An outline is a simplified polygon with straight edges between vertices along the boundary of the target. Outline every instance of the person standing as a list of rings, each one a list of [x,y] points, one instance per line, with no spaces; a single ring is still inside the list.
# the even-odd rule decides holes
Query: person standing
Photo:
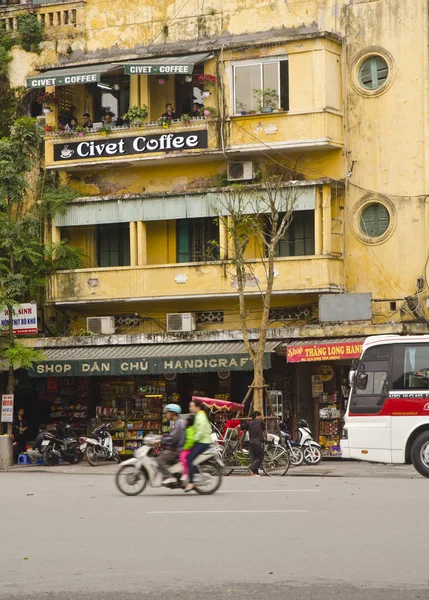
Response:
[[[196,399],[190,402],[190,412],[195,414],[195,418],[194,427],[195,431],[194,436],[194,445],[189,454],[188,459],[189,483],[184,491],[189,492],[195,489],[194,479],[196,471],[196,467],[193,465],[193,461],[210,447],[212,441],[211,438],[211,433],[212,429],[210,423],[204,410],[203,410],[201,401]]]
[[[18,411],[17,416],[13,424],[13,445],[14,461],[17,462],[19,454],[24,453],[26,444],[28,425],[27,421],[24,417],[24,409],[20,408]]]
[[[248,431],[250,442],[249,450],[250,458],[250,463],[249,468],[251,476],[259,476],[259,469],[263,461],[264,455],[264,443],[267,439],[267,432],[265,424],[259,411],[254,411],[251,415],[251,420],[241,425],[242,430]]]
[[[42,443],[45,437],[46,426],[41,424],[39,427],[39,431],[37,436],[33,443],[32,449],[27,449],[27,455],[29,458],[31,463],[34,464],[36,463],[38,459],[42,458]]]

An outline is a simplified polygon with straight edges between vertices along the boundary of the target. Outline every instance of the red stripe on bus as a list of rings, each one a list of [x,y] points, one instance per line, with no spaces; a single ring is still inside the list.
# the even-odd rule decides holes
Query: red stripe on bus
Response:
[[[379,413],[352,413],[349,411],[349,417],[359,417],[366,416],[370,417],[379,416],[427,416],[429,420],[429,398],[406,398],[402,397],[398,398],[393,398],[389,397],[385,401]]]

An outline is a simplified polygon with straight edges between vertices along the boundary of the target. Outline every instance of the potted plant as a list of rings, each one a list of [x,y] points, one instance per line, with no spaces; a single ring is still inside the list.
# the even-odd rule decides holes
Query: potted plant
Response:
[[[181,120],[182,120],[185,126],[190,126],[191,124],[191,116],[192,115],[184,113],[186,114],[182,114]]]
[[[37,102],[44,105],[43,111],[45,115],[50,114],[51,110],[50,106],[57,103],[57,99],[54,93],[49,92],[45,92],[36,98],[36,102]]]
[[[148,113],[148,108],[146,105],[140,106],[135,105],[130,107],[126,114],[124,119],[130,123],[138,126],[142,124],[147,117]]]
[[[195,84],[204,86],[209,85],[213,85],[215,84],[217,79],[215,75],[207,74],[203,73],[205,74],[200,74],[196,76],[195,80]]]
[[[159,126],[165,128],[163,129],[167,129],[170,127],[172,123],[172,119],[163,116],[159,118],[157,122]]]
[[[111,128],[104,125],[102,125],[97,131],[97,133],[99,133],[104,136],[106,136],[111,132]]]
[[[253,92],[254,97],[257,102],[258,106],[260,112],[265,113],[271,113],[274,109],[278,109],[279,101],[279,97],[277,91],[271,88],[267,88],[265,89],[254,89]]]
[[[74,130],[74,131],[79,137],[83,137],[86,131],[82,126],[77,126]]]
[[[203,116],[207,118],[216,116],[216,109],[212,107],[204,107],[203,112]]]
[[[243,103],[239,103],[238,105],[238,109],[239,109],[241,115],[243,115],[243,116],[247,114],[246,108],[244,104]]]
[[[44,128],[45,132],[50,133],[54,133],[56,129],[55,126],[51,125],[45,125]]]

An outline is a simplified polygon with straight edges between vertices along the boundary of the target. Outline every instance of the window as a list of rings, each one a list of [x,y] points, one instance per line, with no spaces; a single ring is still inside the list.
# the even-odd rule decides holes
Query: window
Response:
[[[281,257],[314,255],[315,250],[314,229],[314,210],[296,211],[283,239],[279,241],[276,250],[276,256]]]
[[[282,107],[285,111],[289,109],[289,89],[288,62],[286,58],[282,60],[268,61],[261,62],[237,64],[233,66],[234,97],[233,102],[233,110],[234,114],[238,114],[243,111],[254,111],[258,110],[258,102],[254,95],[254,90],[259,89],[263,90],[272,89],[277,92],[279,99],[279,103],[278,107]]]
[[[388,228],[390,223],[390,218],[388,210],[383,204],[377,203],[373,203],[363,209],[361,216],[361,227],[362,231],[366,236],[374,238],[378,237],[384,234]]]
[[[219,251],[218,247],[219,239],[219,224],[212,218],[198,218],[194,219],[183,219],[176,221],[177,259],[177,263],[190,262],[199,262],[217,260],[219,259]],[[217,244],[211,244],[213,240]]]
[[[355,379],[350,407],[350,414],[376,414],[380,412],[389,392],[389,379],[391,360],[392,346],[376,346],[366,351],[362,359],[359,363]]]
[[[116,224],[102,225],[97,228],[97,259],[98,267],[105,267],[126,266],[130,266],[130,240],[129,223],[124,224]]]
[[[389,71],[388,65],[385,59],[380,56],[372,56],[363,62],[359,70],[359,82],[365,89],[374,90],[380,88],[386,83]]]
[[[91,87],[91,91],[94,101],[94,109],[93,120],[97,122],[102,120],[107,111],[113,112],[113,122],[129,110],[130,86],[130,77],[122,75],[115,75],[102,74],[100,83],[105,87],[100,88],[99,86]]]
[[[407,346],[401,344],[395,347],[395,353],[393,373],[393,389],[398,390],[406,390],[410,389],[417,390],[429,390],[429,344],[420,344],[413,346]]]

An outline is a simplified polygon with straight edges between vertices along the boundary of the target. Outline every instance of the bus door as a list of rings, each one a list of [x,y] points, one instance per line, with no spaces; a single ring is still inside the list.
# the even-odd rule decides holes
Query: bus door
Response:
[[[354,458],[372,461],[391,462],[391,416],[383,414],[383,408],[389,393],[392,356],[392,345],[371,347],[367,349],[359,362],[352,389],[349,406],[349,417],[347,421],[347,427],[350,452],[350,458]]]

